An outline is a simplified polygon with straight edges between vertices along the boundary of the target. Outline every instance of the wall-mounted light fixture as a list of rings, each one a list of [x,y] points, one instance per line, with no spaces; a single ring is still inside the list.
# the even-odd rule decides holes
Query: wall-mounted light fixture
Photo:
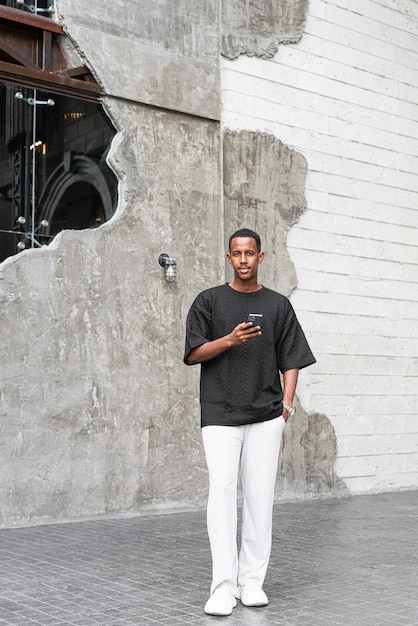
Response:
[[[160,266],[164,268],[165,281],[170,282],[174,282],[176,279],[176,272],[177,264],[175,259],[170,257],[165,253],[161,253],[158,258],[158,262]]]

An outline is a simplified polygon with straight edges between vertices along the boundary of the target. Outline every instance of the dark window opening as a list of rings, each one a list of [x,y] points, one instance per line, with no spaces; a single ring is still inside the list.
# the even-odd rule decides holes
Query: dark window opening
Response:
[[[77,229],[94,228],[110,219],[115,210],[117,201],[117,179],[106,163],[106,156],[112,139],[116,132],[101,105],[71,97],[0,82],[0,261],[24,249],[47,245],[62,229]]]
[[[22,10],[31,13],[35,15],[40,15],[45,17],[49,17],[53,18],[55,14],[55,6],[54,0],[0,0],[0,5],[6,6],[12,8]]]

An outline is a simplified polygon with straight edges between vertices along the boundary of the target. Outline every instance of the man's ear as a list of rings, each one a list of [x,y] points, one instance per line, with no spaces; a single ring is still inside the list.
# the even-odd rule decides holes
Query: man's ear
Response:
[[[232,264],[231,260],[231,256],[230,253],[227,253],[226,256],[227,259],[230,264]]]
[[[262,263],[264,259],[265,254],[264,252],[260,252],[259,255],[259,263]]]

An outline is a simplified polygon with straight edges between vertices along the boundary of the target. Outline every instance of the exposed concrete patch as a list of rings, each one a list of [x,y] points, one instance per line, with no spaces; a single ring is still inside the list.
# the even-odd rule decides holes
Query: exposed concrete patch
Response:
[[[220,233],[219,123],[109,100],[106,105],[121,131],[114,144],[111,162],[120,179],[120,207],[115,217],[99,229],[88,231],[62,231],[48,248],[24,252],[0,265],[0,298],[2,309],[0,336],[1,380],[0,497],[1,525],[28,524],[123,512],[139,512],[143,506],[202,504],[206,491],[205,465],[200,439],[198,393],[198,369],[183,367],[184,321],[192,297],[208,283],[218,283],[223,272]],[[159,252],[170,252],[178,261],[178,281],[167,285],[157,260]],[[211,242],[205,253],[205,241]]]
[[[193,297],[209,284],[218,284],[224,276],[219,124],[211,119],[219,117],[219,86],[218,1],[212,0],[197,5],[189,0],[154,0],[138,3],[90,1],[87,10],[84,0],[58,0],[58,15],[74,47],[65,44],[68,53],[80,55],[109,95],[104,104],[119,132],[113,142],[109,160],[119,179],[120,202],[116,216],[95,231],[62,231],[47,249],[23,252],[0,266],[0,301],[3,309],[0,330],[0,360],[8,365],[0,371],[0,525],[30,524],[181,506],[201,506],[205,500],[207,484],[199,424],[198,369],[183,367],[184,321]],[[177,258],[178,282],[168,285],[156,258],[163,251]]]
[[[308,5],[308,0],[227,0],[222,3],[222,54],[227,58],[232,60],[242,54],[264,58],[271,58],[277,51],[280,43],[296,43],[302,36]]]
[[[280,499],[294,499],[299,497],[342,496],[349,496],[350,494],[343,480],[336,475],[334,467],[336,458],[337,446],[335,432],[329,420],[325,415],[317,413],[307,414],[296,401],[297,413],[288,420],[284,433],[281,459],[279,469],[279,479],[277,485],[277,494]]]
[[[85,0],[57,0],[57,10],[60,21],[74,44],[86,60],[86,64],[103,87],[107,95],[215,119],[220,118],[219,93],[219,50],[218,35],[219,21],[218,0],[206,0],[198,3],[188,0],[142,0],[138,3],[119,0],[104,3],[100,0],[89,0],[87,6]]]
[[[260,277],[263,283],[284,294],[290,294],[297,284],[296,274],[285,245],[287,232],[292,225],[296,223],[306,207],[305,186],[307,164],[303,155],[291,149],[271,134],[244,131],[226,131],[223,139],[225,232],[227,236],[239,227],[247,226],[253,228],[260,234],[266,255],[265,261],[260,267]],[[231,276],[231,266],[226,263],[226,273]]]
[[[286,232],[296,223],[306,208],[305,187],[307,164],[303,156],[285,145],[272,135],[246,131],[226,131],[224,137],[224,179],[225,235],[228,236],[239,227],[253,228],[260,234],[263,248],[266,252],[265,262],[260,266],[260,279],[263,284],[288,296],[297,284],[295,269],[286,248]],[[329,495],[348,494],[345,486],[334,473],[334,465],[336,454],[336,439],[333,427],[326,416],[318,414],[306,414],[299,404],[296,416],[290,419],[285,431],[280,473],[277,489],[278,497],[309,497],[325,494]],[[226,267],[227,274],[231,273],[229,263]]]

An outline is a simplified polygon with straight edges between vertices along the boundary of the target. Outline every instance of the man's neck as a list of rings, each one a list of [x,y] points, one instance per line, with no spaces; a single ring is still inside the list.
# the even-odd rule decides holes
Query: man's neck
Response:
[[[241,281],[234,280],[228,284],[233,289],[240,292],[249,293],[259,291],[263,287],[256,281],[251,281],[249,282]]]

